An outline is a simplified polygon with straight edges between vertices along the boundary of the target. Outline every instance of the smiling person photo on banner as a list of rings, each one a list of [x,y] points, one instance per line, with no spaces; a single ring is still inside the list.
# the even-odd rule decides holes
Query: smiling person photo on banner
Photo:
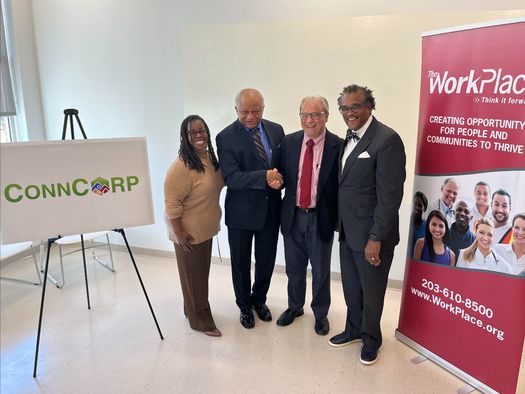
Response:
[[[505,189],[497,189],[492,196],[492,203],[491,207],[492,211],[492,216],[494,221],[495,233],[494,235],[496,243],[500,243],[509,244],[510,242],[512,233],[509,218],[511,210],[511,196]]]
[[[476,223],[475,230],[476,239],[471,246],[460,251],[457,264],[457,268],[464,268],[482,270],[493,271],[503,273],[511,273],[511,266],[505,261],[493,250],[492,245],[494,241],[495,230],[492,221],[481,217]]]
[[[454,212],[454,204],[458,195],[460,189],[458,184],[454,178],[446,178],[443,183],[441,187],[441,197],[429,204],[427,212],[429,213],[434,210],[438,210],[442,212],[445,217],[447,222],[449,226],[453,223],[455,219]]]
[[[516,275],[521,275],[525,276],[525,213],[519,213],[514,216],[512,223],[512,239],[511,244],[499,244],[494,246],[494,250],[511,266],[512,273]]]
[[[413,210],[411,216],[411,223],[409,237],[409,243],[407,249],[407,257],[413,257],[415,242],[420,238],[424,238],[425,236],[426,220],[423,219],[423,216],[427,209],[428,205],[428,200],[425,194],[420,191],[415,191],[413,199]]]
[[[450,229],[444,216],[439,210],[434,210],[430,212],[426,221],[425,233],[425,237],[417,240],[414,249],[414,258],[420,260],[431,262],[436,264],[452,266],[455,264],[456,258],[454,252],[447,246],[450,236]]]
[[[475,234],[470,229],[470,224],[472,220],[472,214],[466,202],[462,200],[457,202],[455,210],[455,222],[450,227],[450,236],[447,244],[457,257],[460,249],[463,249],[471,245],[475,240]]]
[[[491,191],[490,186],[485,181],[480,181],[475,184],[474,190],[474,196],[475,202],[471,208],[472,218],[470,224],[471,230],[474,230],[476,220],[482,217],[488,218],[492,218],[492,213],[490,205],[490,195]]]

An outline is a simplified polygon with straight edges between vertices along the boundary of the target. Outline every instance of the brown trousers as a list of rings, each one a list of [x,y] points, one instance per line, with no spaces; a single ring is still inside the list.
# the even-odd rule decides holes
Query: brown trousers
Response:
[[[189,252],[185,252],[179,245],[175,244],[175,250],[184,303],[184,310],[190,324],[190,328],[200,331],[209,331],[216,328],[212,315],[208,300],[208,283],[211,259],[212,239],[210,239],[194,246],[193,250]]]

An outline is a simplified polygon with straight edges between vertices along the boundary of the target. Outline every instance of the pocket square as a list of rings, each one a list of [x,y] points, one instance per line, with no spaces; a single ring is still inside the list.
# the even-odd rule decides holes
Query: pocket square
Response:
[[[370,158],[370,156],[368,152],[366,151],[362,152],[358,157],[359,158]]]

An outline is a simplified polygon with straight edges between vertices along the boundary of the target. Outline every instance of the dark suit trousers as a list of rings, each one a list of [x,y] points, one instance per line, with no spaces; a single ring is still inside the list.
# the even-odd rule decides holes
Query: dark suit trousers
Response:
[[[366,260],[364,251],[351,249],[345,241],[340,241],[340,249],[341,271],[343,288],[347,311],[345,331],[349,336],[361,336],[364,343],[378,349],[382,344],[382,337],[380,324],[389,272],[393,258],[393,250],[381,250],[380,254],[381,264],[377,267],[372,265]]]
[[[266,298],[270,285],[271,277],[274,269],[278,237],[279,223],[272,220],[269,209],[265,225],[260,231],[227,228],[232,268],[232,277],[237,306],[241,309],[248,309],[255,305],[266,303]],[[253,239],[255,250],[255,276],[253,286],[251,288],[251,265],[252,245]]]
[[[297,310],[303,307],[305,302],[307,266],[309,259],[312,267],[312,301],[311,306],[316,320],[327,316],[331,301],[330,294],[330,271],[333,237],[328,241],[323,241],[320,237],[317,228],[317,216],[315,212],[307,213],[301,213],[297,211],[294,215],[293,222],[289,233],[284,236],[284,242],[286,265],[286,271],[288,279],[288,307],[293,310]]]

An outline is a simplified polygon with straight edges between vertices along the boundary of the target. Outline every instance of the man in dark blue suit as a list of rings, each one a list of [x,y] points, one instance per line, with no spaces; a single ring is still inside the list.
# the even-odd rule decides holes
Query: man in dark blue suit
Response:
[[[278,154],[284,134],[282,125],[263,119],[264,99],[260,92],[254,89],[242,89],[235,98],[235,105],[238,119],[219,133],[216,140],[221,171],[227,188],[225,203],[225,221],[227,226],[232,268],[232,278],[237,304],[240,309],[240,321],[244,328],[253,328],[255,323],[252,308],[256,311],[259,318],[264,321],[272,321],[271,313],[266,304],[266,298],[275,263],[280,217],[282,176],[277,170]],[[252,245],[253,240],[255,244],[255,279],[252,287],[250,274]]]
[[[360,359],[363,364],[370,365],[377,361],[379,348],[383,344],[380,324],[389,272],[394,254],[394,248],[399,242],[399,209],[403,195],[403,186],[406,175],[405,167],[406,157],[403,143],[400,137],[394,130],[383,124],[371,115],[375,107],[375,99],[370,88],[354,85],[349,85],[343,89],[338,99],[339,109],[348,128],[347,136],[340,155],[339,197],[340,239],[340,257],[343,288],[347,311],[345,330],[330,339],[330,345],[337,347],[359,341],[363,342]]]
[[[307,266],[309,260],[312,268],[312,300],[311,305],[315,319],[314,329],[318,335],[326,335],[329,331],[329,322],[327,316],[330,305],[330,273],[332,244],[337,221],[338,157],[343,140],[325,129],[329,113],[328,101],[322,96],[308,96],[301,101],[299,114],[302,130],[285,136],[282,145],[279,169],[284,178],[285,192],[281,214],[281,230],[284,237],[286,268],[288,279],[288,307],[278,319],[277,324],[281,326],[287,326],[304,313],[303,307],[305,302]]]

